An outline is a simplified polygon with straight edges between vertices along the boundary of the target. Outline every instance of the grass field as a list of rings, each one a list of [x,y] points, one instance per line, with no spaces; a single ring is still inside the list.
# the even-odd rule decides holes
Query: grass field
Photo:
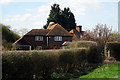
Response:
[[[108,64],[101,66],[100,66],[96,69],[89,73],[89,74],[81,76],[81,77],[74,79],[69,79],[72,80],[82,80],[82,78],[118,78],[120,75],[120,63],[115,63],[113,64],[109,64],[108,66]]]

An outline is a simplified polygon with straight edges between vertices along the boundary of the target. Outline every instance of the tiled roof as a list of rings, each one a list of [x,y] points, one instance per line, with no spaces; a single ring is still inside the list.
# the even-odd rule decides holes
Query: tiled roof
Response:
[[[58,24],[56,24],[52,26],[51,25],[52,29],[48,32],[47,36],[57,36],[55,35],[62,36],[73,36],[71,34],[60,25]]]
[[[31,35],[36,36],[36,35],[47,36],[71,36],[72,38],[72,35],[60,25],[59,24],[56,24],[52,25],[50,29],[33,29],[25,35],[26,37],[26,35],[30,35],[31,37]],[[21,36],[20,40],[19,38],[14,44],[13,42],[13,45],[17,43],[21,40],[22,40],[24,36],[22,38]],[[27,42],[30,43],[32,42]]]
[[[26,34],[27,35],[43,35],[43,36],[47,34],[50,30],[51,29],[32,29],[31,31]]]
[[[69,33],[75,33],[76,31],[76,29],[72,29]]]
[[[72,29],[69,33],[73,34],[73,37],[76,39],[80,39],[80,34],[76,29]]]
[[[55,35],[60,36],[71,36],[71,34],[60,25],[59,24],[56,24],[52,25],[50,29],[33,29],[25,35],[37,35],[50,36],[57,36]]]

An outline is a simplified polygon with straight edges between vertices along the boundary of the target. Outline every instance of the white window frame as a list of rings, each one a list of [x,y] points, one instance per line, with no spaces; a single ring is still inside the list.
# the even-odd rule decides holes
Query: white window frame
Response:
[[[55,36],[54,39],[54,41],[62,41],[62,36]]]
[[[42,46],[36,46],[36,50],[42,50]]]
[[[43,41],[43,36],[35,36],[35,41]]]

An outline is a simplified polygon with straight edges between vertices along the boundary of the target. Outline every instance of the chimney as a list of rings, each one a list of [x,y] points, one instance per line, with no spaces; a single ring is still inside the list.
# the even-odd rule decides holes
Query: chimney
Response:
[[[56,24],[54,22],[50,22],[47,28],[48,29],[50,29],[52,25]]]
[[[76,30],[79,32],[83,31],[82,30],[82,25],[78,25],[80,26],[76,26]]]

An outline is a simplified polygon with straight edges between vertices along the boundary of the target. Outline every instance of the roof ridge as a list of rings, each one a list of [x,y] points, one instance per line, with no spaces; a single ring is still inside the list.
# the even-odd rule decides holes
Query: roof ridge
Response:
[[[68,34],[70,34],[67,30],[60,25],[58,23],[58,25],[64,29]]]
[[[24,37],[20,37],[19,39],[15,41],[12,45],[14,45]]]
[[[55,26],[48,32],[47,37],[49,34],[50,36],[53,30],[54,32],[54,28],[57,28],[55,27],[61,28],[64,32],[65,34],[62,35],[67,35],[71,36],[71,34],[64,28],[59,24],[58,23],[52,26]]]
[[[51,29],[50,30],[46,35],[46,36],[50,34],[49,33],[58,25],[56,24],[55,24],[50,27],[55,26]]]

